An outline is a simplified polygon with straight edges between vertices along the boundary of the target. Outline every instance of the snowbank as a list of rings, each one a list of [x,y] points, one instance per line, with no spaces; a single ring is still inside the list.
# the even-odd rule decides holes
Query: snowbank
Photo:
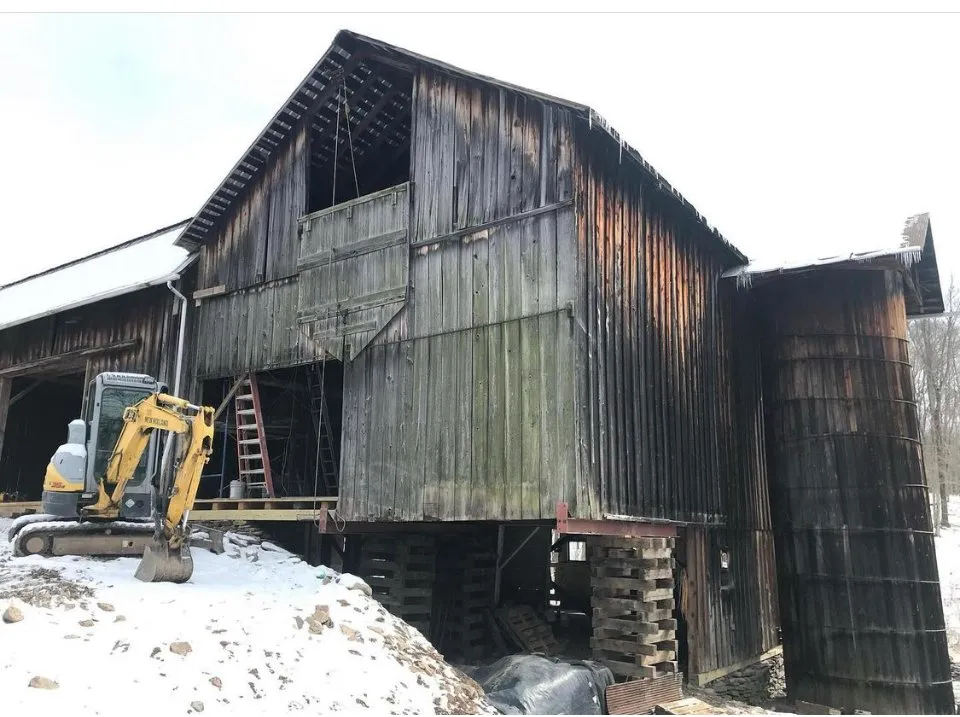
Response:
[[[195,570],[189,584],[142,584],[134,579],[137,559],[12,558],[9,543],[0,539],[0,613],[10,604],[22,610],[23,621],[0,625],[0,685],[5,713],[38,714],[68,713],[114,715],[204,712],[227,715],[271,715],[302,710],[310,712],[455,713],[493,712],[475,683],[447,664],[419,632],[393,616],[365,593],[370,590],[361,579],[310,565],[276,546],[251,544],[241,536],[230,536],[223,556],[194,548]],[[36,676],[55,681],[59,687],[50,690],[26,686]],[[0,537],[8,530],[11,521],[0,519]]]

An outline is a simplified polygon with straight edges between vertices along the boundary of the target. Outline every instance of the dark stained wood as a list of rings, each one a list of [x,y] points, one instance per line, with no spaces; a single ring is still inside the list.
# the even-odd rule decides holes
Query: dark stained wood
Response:
[[[3,447],[11,401],[12,379],[8,378],[0,378],[0,456],[3,456]]]
[[[307,132],[305,127],[285,149],[273,157],[266,169],[233,211],[232,217],[223,222],[215,238],[208,241],[201,250],[198,266],[198,291],[223,285],[226,291],[234,291],[262,282],[289,277],[295,274],[299,246],[298,221],[306,208]]]
[[[161,356],[164,350],[164,332],[165,318],[170,312],[172,295],[165,287],[161,286],[81,307],[70,312],[40,319],[7,329],[0,338],[0,375],[8,376],[34,372],[84,372],[88,358],[92,361],[94,373],[104,370],[123,370],[150,374],[167,381],[169,376],[160,376]]]
[[[909,358],[904,290],[900,272],[876,269],[815,272],[786,278],[758,288],[758,303],[764,310],[764,398],[774,521],[788,691],[794,698],[849,710],[865,709],[875,713],[952,713],[954,704],[929,501]]]

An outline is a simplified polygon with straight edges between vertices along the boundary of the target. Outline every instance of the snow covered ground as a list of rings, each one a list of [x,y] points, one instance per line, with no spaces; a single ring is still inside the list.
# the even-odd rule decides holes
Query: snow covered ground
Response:
[[[306,712],[453,713],[493,712],[476,684],[445,663],[425,638],[364,593],[365,583],[352,576],[310,566],[292,554],[263,546],[234,544],[221,556],[194,547],[195,568],[189,584],[142,584],[134,579],[137,559],[13,558],[5,535],[11,521],[0,518],[0,614],[11,604],[23,613],[22,622],[0,623],[0,694],[4,695],[4,714],[140,715],[205,713],[239,715],[272,715],[301,710]],[[36,676],[57,682],[55,690],[27,687]]]
[[[936,538],[936,547],[942,598],[946,622],[949,648],[952,661],[960,664],[960,527],[942,528],[940,536]]]

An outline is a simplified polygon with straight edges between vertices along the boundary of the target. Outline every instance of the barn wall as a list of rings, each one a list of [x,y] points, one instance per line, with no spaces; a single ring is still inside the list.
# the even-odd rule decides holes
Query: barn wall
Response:
[[[614,514],[664,518],[699,523],[723,521],[726,506],[723,490],[731,469],[730,456],[738,431],[730,415],[730,387],[723,381],[731,360],[723,344],[725,327],[718,286],[720,274],[732,259],[705,229],[619,157],[616,151],[584,129],[578,136],[579,251],[578,350],[582,482],[595,490],[597,500],[589,506],[590,515]]]
[[[268,169],[261,174],[259,180],[246,190],[240,202],[236,203],[214,239],[202,247],[198,265],[199,289],[223,286],[226,291],[233,291],[266,281],[272,281],[295,275],[298,250],[298,221],[306,209],[308,140],[305,127],[289,145],[270,159]]]
[[[413,118],[410,289],[407,304],[367,349],[345,367],[344,430],[340,510],[349,519],[553,519],[558,499],[576,504],[574,435],[572,326],[574,227],[571,188],[571,118],[568,112],[499,89],[482,87],[436,73],[422,72],[415,81]]]
[[[779,611],[774,540],[764,450],[764,427],[761,396],[761,364],[756,305],[752,296],[735,288],[732,282],[722,282],[719,287],[721,339],[720,344],[720,381],[721,421],[725,427],[726,450],[722,451],[724,469],[719,473],[721,497],[724,507],[722,524],[686,528],[686,554],[684,564],[685,590],[689,591],[683,610],[687,625],[691,676],[702,675],[754,658],[779,645]],[[730,557],[727,569],[721,566],[721,553]]]
[[[123,341],[134,340],[136,346],[112,353],[76,358],[68,362],[73,370],[82,372],[89,357],[94,373],[107,370],[141,372],[159,376],[165,326],[172,308],[172,296],[166,287],[160,286],[82,307],[6,329],[0,333],[0,371],[39,360],[106,346]]]
[[[287,366],[314,360],[318,354],[311,343],[298,332],[296,319],[297,299],[297,259],[299,251],[299,220],[306,208],[308,139],[304,129],[271,160],[269,167],[245,193],[218,231],[217,237],[202,248],[198,262],[196,288],[201,291],[212,289],[220,291],[220,295],[206,296],[191,310],[196,311],[191,352],[194,365],[192,376],[201,378],[233,375],[247,369]]]
[[[707,672],[757,656],[776,645],[778,624],[774,556],[764,458],[760,368],[754,310],[749,297],[719,277],[733,259],[712,235],[655,186],[637,177],[637,172],[585,128],[577,136],[578,255],[577,346],[580,478],[586,500],[576,517],[620,515],[678,520],[695,526],[687,530],[686,609],[691,674]],[[720,551],[730,554],[729,585],[721,590]]]
[[[264,283],[219,296],[204,299],[196,311],[196,373],[201,379],[238,375],[248,370],[263,370],[295,365],[318,360],[323,353],[301,329],[297,321],[298,293],[298,280],[294,277]]]

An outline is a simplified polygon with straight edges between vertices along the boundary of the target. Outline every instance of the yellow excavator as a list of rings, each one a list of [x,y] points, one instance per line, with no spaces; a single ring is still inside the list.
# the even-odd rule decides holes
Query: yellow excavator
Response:
[[[201,473],[211,454],[214,431],[214,408],[196,405],[167,393],[151,376],[126,373],[102,373],[91,382],[85,419],[70,422],[67,442],[59,447],[47,467],[43,488],[41,513],[16,520],[9,534],[16,555],[85,555],[104,556],[143,555],[135,576],[145,582],[185,582],[191,577],[193,569],[187,520],[199,486]],[[160,434],[167,433],[163,456],[157,469]]]

